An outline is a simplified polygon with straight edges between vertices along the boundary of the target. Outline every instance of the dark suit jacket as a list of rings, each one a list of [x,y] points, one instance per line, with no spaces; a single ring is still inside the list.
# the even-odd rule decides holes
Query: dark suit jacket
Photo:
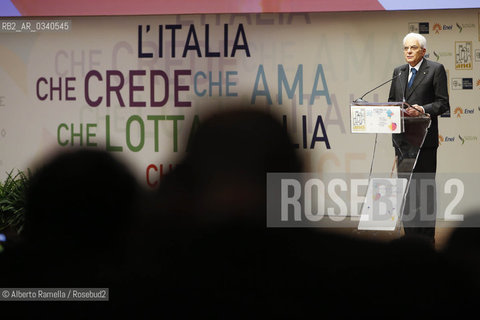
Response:
[[[426,137],[422,148],[434,148],[438,147],[438,121],[437,117],[449,109],[448,83],[446,73],[443,65],[429,60],[424,59],[418,71],[411,88],[407,88],[409,69],[408,63],[394,69],[393,77],[401,73],[399,77],[395,78],[392,82],[389,95],[389,102],[402,102],[404,97],[406,102],[411,105],[417,104],[423,107],[426,113],[430,114],[432,122]]]

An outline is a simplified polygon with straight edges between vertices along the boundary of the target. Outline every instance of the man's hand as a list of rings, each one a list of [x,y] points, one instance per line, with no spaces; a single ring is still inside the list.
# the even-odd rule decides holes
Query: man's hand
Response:
[[[415,104],[405,110],[408,115],[413,117],[418,116],[425,113],[425,111],[423,107],[418,105],[419,104]]]

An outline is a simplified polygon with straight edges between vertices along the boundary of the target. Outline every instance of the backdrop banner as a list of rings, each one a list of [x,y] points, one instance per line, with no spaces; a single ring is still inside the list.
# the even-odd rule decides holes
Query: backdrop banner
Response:
[[[0,180],[11,170],[31,168],[53,152],[77,147],[96,148],[111,151],[126,161],[144,185],[154,188],[188,151],[189,140],[199,124],[211,113],[239,106],[266,110],[283,122],[305,162],[306,171],[316,173],[368,173],[373,145],[371,135],[352,134],[349,128],[351,102],[379,84],[391,78],[394,67],[403,64],[402,39],[410,31],[422,33],[427,39],[427,58],[444,64],[449,78],[451,112],[439,119],[438,173],[479,173],[479,149],[480,79],[479,10],[384,11],[324,13],[306,13],[67,17],[46,19],[10,18],[18,32],[13,32],[3,25],[0,35]],[[389,88],[388,84],[364,97],[371,102],[387,102]],[[454,209],[463,212],[476,207],[474,197],[463,199]],[[466,181],[465,188],[479,188],[474,179]],[[449,205],[439,198],[439,212]]]

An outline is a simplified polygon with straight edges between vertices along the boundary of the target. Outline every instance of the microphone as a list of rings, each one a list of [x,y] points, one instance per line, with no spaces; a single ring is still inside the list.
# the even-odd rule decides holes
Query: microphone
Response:
[[[363,101],[363,96],[364,97],[368,94],[377,89],[390,82],[399,77],[402,73],[403,72],[399,72],[397,75],[390,79],[386,81],[374,88],[370,90],[364,94],[359,98],[353,101],[354,102],[356,103],[361,102],[368,102],[364,100]]]

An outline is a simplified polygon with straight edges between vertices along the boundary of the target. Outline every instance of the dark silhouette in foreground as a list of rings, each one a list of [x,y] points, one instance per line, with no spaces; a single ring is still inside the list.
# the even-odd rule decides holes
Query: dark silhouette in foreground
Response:
[[[29,191],[24,241],[18,248],[11,248],[0,255],[3,287],[110,287],[110,303],[38,304],[40,310],[58,307],[83,313],[147,316],[158,314],[180,318],[204,315],[223,318],[245,318],[253,315],[294,318],[310,316],[395,315],[405,317],[438,314],[460,314],[471,307],[478,294],[479,283],[469,279],[477,274],[478,252],[477,232],[464,238],[462,229],[451,241],[446,252],[438,252],[423,238],[407,236],[387,244],[347,237],[314,228],[266,228],[266,175],[270,172],[302,172],[302,163],[282,125],[267,113],[249,110],[236,110],[214,115],[202,122],[192,142],[189,154],[162,181],[156,192],[144,195],[125,166],[104,152],[82,150],[59,155],[36,172]],[[460,239],[468,239],[469,247]],[[39,309],[29,309],[33,315]],[[421,290],[415,285],[422,282]]]
[[[126,166],[106,152],[86,150],[76,150],[57,155],[47,162],[34,173],[26,197],[26,220],[21,242],[14,248],[8,248],[1,257],[2,261],[2,273],[9,275],[1,279],[1,287],[52,288],[110,288],[114,298],[125,272],[126,252],[134,211],[138,204],[139,190],[136,181]],[[56,302],[53,306],[80,311],[105,312],[112,306],[107,303],[78,303]],[[36,306],[42,309],[52,308],[52,303],[38,302]],[[18,311],[36,313],[37,309],[21,309]]]

